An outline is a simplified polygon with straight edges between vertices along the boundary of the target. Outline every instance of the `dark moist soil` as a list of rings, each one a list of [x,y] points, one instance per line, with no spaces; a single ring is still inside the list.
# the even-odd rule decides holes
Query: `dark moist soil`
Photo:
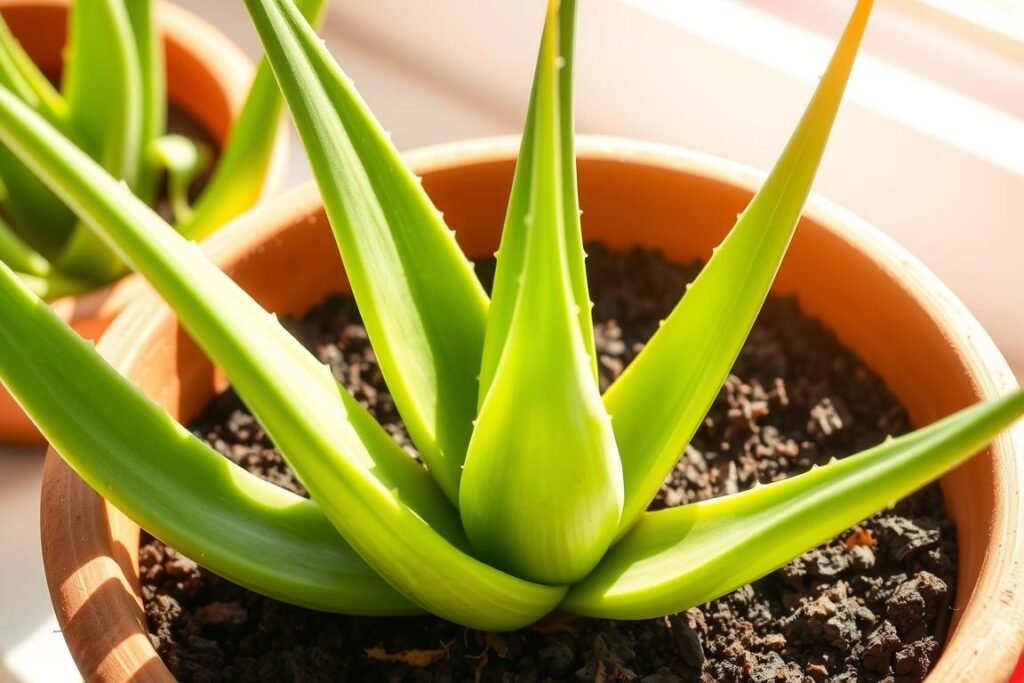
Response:
[[[486,635],[431,617],[394,619],[350,618],[291,607],[234,586],[154,540],[145,541],[140,555],[145,605],[154,644],[173,673],[184,681],[640,681],[648,683],[691,681],[919,681],[940,653],[955,587],[956,537],[937,488],[933,485],[762,579],[710,603],[670,617],[636,622],[560,619],[513,633]],[[800,472],[909,430],[908,418],[880,380],[816,321],[803,316],[794,299],[771,297],[705,423],[665,483],[654,507],[672,506],[729,493]],[[674,266],[648,250],[616,255],[594,245],[588,261],[603,387],[619,374],[654,331],[700,265]],[[382,379],[353,300],[335,295],[290,327],[376,415],[400,442],[412,449]],[[298,493],[306,493],[243,405],[230,390],[214,400],[191,428],[225,456],[273,482]],[[492,276],[493,263],[478,267],[485,282]]]

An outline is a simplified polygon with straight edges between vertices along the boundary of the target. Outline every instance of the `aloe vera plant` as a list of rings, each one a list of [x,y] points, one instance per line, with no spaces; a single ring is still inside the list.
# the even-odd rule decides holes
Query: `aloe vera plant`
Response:
[[[476,629],[507,630],[530,624],[558,608],[580,615],[633,619],[668,614],[702,603],[757,578],[956,467],[1024,413],[1024,391],[971,407],[928,427],[802,475],[722,498],[658,512],[646,512],[658,485],[698,426],[747,336],[788,246],[823,152],[871,7],[859,1],[813,99],[779,161],[732,231],[641,353],[603,396],[598,392],[573,151],[572,94],[575,1],[549,2],[522,145],[500,249],[493,298],[488,299],[442,217],[314,31],[291,0],[246,0],[272,69],[307,149],[353,291],[389,388],[424,462],[412,460],[330,373],[265,311],[150,208],[65,137],[58,126],[7,89],[0,89],[0,141],[78,215],[112,251],[151,282],[206,353],[220,365],[313,496],[307,501],[266,483],[217,455],[108,367],[91,346],[77,339],[7,266],[0,267],[0,377],[63,457],[90,485],[155,536],[237,583],[273,597],[317,609],[368,615],[431,613]]]
[[[163,43],[157,29],[152,0],[75,0],[70,7],[65,69],[59,90],[34,64],[0,16],[0,85],[15,95],[152,207],[165,195],[177,229],[192,239],[203,238],[257,202],[269,164],[283,102],[267,64],[260,68],[208,185],[192,207],[189,195],[192,184],[212,166],[213,154],[202,142],[167,132]],[[0,258],[38,294],[47,300],[91,290],[121,276],[128,270],[119,257],[17,159],[5,149],[0,151]],[[303,0],[299,7],[316,23],[327,0]]]

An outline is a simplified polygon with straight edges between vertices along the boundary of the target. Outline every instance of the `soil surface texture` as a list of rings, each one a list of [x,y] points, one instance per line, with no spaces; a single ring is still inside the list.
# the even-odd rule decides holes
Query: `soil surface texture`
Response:
[[[558,618],[515,633],[493,634],[472,631],[433,617],[392,619],[334,616],[282,604],[228,583],[155,540],[146,538],[140,556],[145,607],[154,644],[173,673],[182,681],[280,681],[495,682],[570,681],[674,683],[693,681],[812,682],[816,681],[920,681],[941,652],[956,582],[955,530],[933,485],[754,583],[707,604],[661,619],[627,622]],[[654,507],[674,506],[731,493],[807,470],[911,429],[905,413],[880,380],[791,298],[771,297],[704,424],[665,481]],[[623,371],[699,270],[699,264],[673,265],[651,250],[614,254],[593,244],[588,262],[603,389]],[[413,451],[382,378],[353,300],[335,295],[289,326],[334,372],[403,445]],[[230,390],[215,399],[190,427],[226,457],[260,476],[300,494],[306,493],[244,405]],[[486,285],[493,274],[493,263],[481,263],[477,269]]]

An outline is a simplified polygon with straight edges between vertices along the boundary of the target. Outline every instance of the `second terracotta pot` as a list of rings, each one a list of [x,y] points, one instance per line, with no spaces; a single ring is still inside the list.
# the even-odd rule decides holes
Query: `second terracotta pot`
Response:
[[[157,22],[164,39],[166,59],[168,102],[202,126],[218,145],[223,145],[245,100],[255,66],[227,37],[202,20],[171,3],[159,3]],[[68,0],[0,0],[0,12],[33,61],[50,75],[62,70],[62,54],[66,41]],[[142,283],[137,276],[130,275],[108,286],[80,295],[62,298],[51,303],[55,311],[85,338],[96,339],[135,296]],[[0,387],[0,443],[43,444],[43,438],[5,390]],[[270,169],[264,182],[264,195],[279,187],[284,179],[287,161],[287,136],[278,136]]]
[[[927,424],[970,403],[1005,394],[1017,385],[1006,363],[976,321],[931,273],[889,240],[840,209],[815,199],[810,202],[775,289],[795,294],[806,312],[819,318],[884,379],[917,424]],[[172,680],[149,640],[138,581],[139,529],[82,482],[52,451],[46,465],[42,504],[43,554],[54,607],[74,658],[85,678],[104,681]],[[999,437],[988,451],[945,476],[940,484],[959,537],[959,577],[950,634],[929,682],[1007,681],[1024,641],[1024,512],[1020,500],[1024,431],[1019,427]],[[678,262],[707,257],[748,201],[761,176],[736,165],[691,153],[616,140],[582,139],[579,145],[579,172],[585,236],[618,250],[645,245]],[[209,255],[268,309],[281,314],[300,314],[346,285],[340,260],[315,187],[308,186],[235,223],[205,245]],[[194,417],[226,382],[179,327],[176,316],[152,293],[119,318],[102,340],[100,350],[122,373],[184,422]],[[512,177],[517,142],[506,140],[446,146],[414,155],[413,166],[470,257],[490,255],[497,247]]]

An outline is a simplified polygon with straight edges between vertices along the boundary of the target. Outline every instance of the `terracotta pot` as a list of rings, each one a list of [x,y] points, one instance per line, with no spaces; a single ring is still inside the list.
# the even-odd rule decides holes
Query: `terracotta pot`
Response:
[[[918,424],[925,424],[977,400],[1002,395],[1016,385],[1006,363],[977,322],[930,272],[889,240],[836,206],[813,199],[778,280],[777,291],[796,293],[807,312],[822,319],[884,379]],[[42,504],[43,551],[53,604],[71,650],[85,678],[114,681],[171,678],[149,642],[138,588],[138,527],[100,499],[51,451],[46,464]],[[1024,581],[1020,459],[1024,451],[1024,430],[1018,429],[999,438],[989,451],[946,476],[941,485],[959,537],[959,583],[950,638],[929,681],[1006,681],[1024,642]],[[585,139],[580,142],[579,174],[586,236],[619,250],[639,245],[660,249],[674,261],[707,256],[749,199],[761,176],[736,165],[696,154],[617,140]],[[315,188],[308,185],[269,207],[251,214],[206,243],[211,256],[271,311],[298,315],[345,285],[340,262]],[[141,299],[110,328],[99,347],[118,369],[184,422],[194,417],[225,382],[180,329],[174,316],[153,294]],[[414,154],[412,163],[470,256],[490,255],[497,246],[511,180],[516,142],[504,139],[443,146]]]
[[[252,62],[226,37],[204,21],[170,3],[163,3],[158,6],[157,21],[165,40],[168,100],[202,126],[218,144],[223,144],[244,102],[254,69]],[[62,70],[62,53],[66,40],[68,0],[0,0],[0,12],[31,58],[47,73],[56,74]],[[135,295],[141,283],[136,276],[128,276],[113,284],[81,295],[63,298],[53,302],[54,309],[85,338],[96,339]],[[9,395],[0,387],[0,442],[25,443],[43,443],[42,437]],[[281,186],[287,169],[287,137],[282,133],[277,140],[273,160],[264,185],[264,195]]]

